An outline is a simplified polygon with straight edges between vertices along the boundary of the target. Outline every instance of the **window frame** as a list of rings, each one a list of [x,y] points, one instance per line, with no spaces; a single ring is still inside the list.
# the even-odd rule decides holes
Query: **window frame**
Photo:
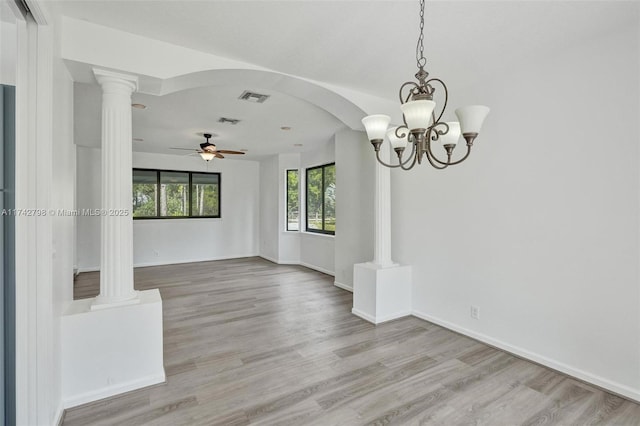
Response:
[[[300,169],[285,169],[285,232],[300,232],[301,222],[300,218],[301,214],[301,203],[300,196],[301,192],[300,190],[301,188]],[[289,229],[289,172],[296,172],[298,175],[298,189],[297,193],[298,205],[298,229]]]
[[[326,220],[325,211],[325,202],[324,195],[326,190],[325,185],[325,168],[331,166],[335,166],[335,162],[332,162],[317,166],[311,167],[305,169],[305,232],[319,234],[330,235],[335,236],[335,231],[332,231],[324,229]],[[309,218],[308,214],[309,210],[308,206],[309,200],[309,171],[320,169],[322,170],[321,184],[322,202],[322,229],[317,229],[309,228]]]
[[[132,168],[132,176],[134,171],[150,171],[156,173],[156,183],[158,190],[156,200],[155,199],[157,216],[133,216],[133,207],[131,211],[131,215],[134,220],[153,220],[176,219],[204,219],[221,218],[221,172],[215,172],[190,171],[182,170],[157,169],[143,168]],[[160,216],[160,178],[161,172],[165,172],[188,173],[188,179],[189,193],[188,200],[188,216]],[[193,174],[202,174],[217,175],[218,179],[218,215],[194,216],[192,214],[192,197],[193,193],[192,189],[193,181]],[[134,182],[132,178],[132,191]]]

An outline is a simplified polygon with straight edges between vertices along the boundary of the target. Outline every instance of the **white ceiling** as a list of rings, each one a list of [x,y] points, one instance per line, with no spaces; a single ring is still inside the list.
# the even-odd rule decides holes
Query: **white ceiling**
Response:
[[[204,140],[203,133],[213,133],[212,141],[220,149],[240,150],[249,149],[242,157],[234,155],[227,157],[253,159],[276,153],[299,152],[320,147],[329,141],[334,133],[346,126],[332,115],[310,103],[284,94],[268,90],[259,90],[270,97],[263,103],[254,103],[238,99],[246,88],[238,86],[216,86],[185,90],[159,97],[137,93],[133,94],[133,102],[146,105],[147,109],[143,110],[132,108],[133,122],[133,150],[138,151],[182,155],[189,155],[187,151],[171,150],[171,147],[196,149]],[[101,91],[97,85],[76,83],[74,99],[76,144],[84,146],[100,147]],[[238,124],[218,123],[221,117],[232,118],[241,120]],[[292,130],[282,130],[281,127],[290,127]]]
[[[164,0],[126,1],[54,1],[55,10],[61,14],[295,75],[353,88],[385,98],[396,99],[399,86],[415,74],[415,45],[418,21],[418,1],[168,1]],[[506,73],[516,65],[535,65],[538,59],[607,34],[624,26],[638,23],[637,6],[633,2],[531,1],[428,1],[426,9],[425,50],[428,71],[454,88],[477,84],[490,75]],[[196,133],[208,130],[220,134],[220,148],[248,148],[257,154],[283,151],[294,139],[309,147],[330,135],[341,123],[320,109],[296,98],[274,93],[272,106],[241,103],[236,99],[245,87],[235,87],[177,93],[159,98],[137,94],[135,99],[151,106],[147,111],[134,113],[135,137],[142,137],[154,145],[136,146],[136,150],[148,150],[150,146],[182,146],[197,143]],[[210,126],[212,117],[229,116],[246,120],[245,131],[225,125]],[[81,138],[96,138],[96,130],[87,130]],[[295,129],[285,136],[279,126],[290,126]],[[89,97],[91,90],[78,89]]]

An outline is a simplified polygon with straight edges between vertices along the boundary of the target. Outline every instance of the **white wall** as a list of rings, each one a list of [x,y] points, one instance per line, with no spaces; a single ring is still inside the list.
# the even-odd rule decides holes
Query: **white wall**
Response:
[[[280,154],[278,157],[278,189],[279,197],[278,208],[279,214],[277,220],[279,232],[279,237],[278,258],[280,263],[300,263],[300,232],[290,231],[286,231],[287,211],[286,205],[287,201],[286,180],[286,171],[289,169],[298,169],[300,174],[304,173],[299,170],[300,165],[300,154],[296,153],[292,154]],[[301,193],[304,189],[299,178],[299,187]],[[303,214],[302,204],[299,204],[301,208],[298,213]],[[302,229],[302,220],[304,219],[300,216],[300,229]]]
[[[259,216],[259,163],[254,161],[224,159],[207,164],[198,157],[181,156],[141,153],[134,153],[133,162],[134,167],[180,170],[221,172],[221,218],[154,220],[134,220],[134,266],[142,266],[254,256],[258,254]],[[78,147],[78,184],[77,193],[78,209],[100,207],[100,149]],[[78,265],[80,270],[99,270],[100,237],[99,217],[79,216],[78,221]]]
[[[412,172],[392,172],[393,252],[396,260],[413,266],[414,283],[413,306],[415,313],[640,400],[640,296],[638,276],[639,258],[639,168],[638,139],[639,48],[637,26],[554,55],[537,59],[529,64],[510,64],[510,73],[455,94],[454,105],[483,102],[493,109],[467,163],[441,172],[424,165]],[[470,319],[470,305],[480,306],[480,320]]]
[[[335,236],[313,233],[301,232],[300,237],[300,260],[301,264],[328,274],[334,275],[335,271]],[[335,162],[335,138],[334,141],[323,148],[318,150],[306,152],[301,154],[300,163],[302,182],[304,182],[305,170],[307,168]],[[301,183],[302,203],[304,206],[304,185]],[[339,232],[340,223],[336,220],[336,232]],[[304,218],[302,218],[302,226],[304,229]],[[336,199],[336,205],[340,202]]]
[[[375,158],[374,151],[364,132],[345,130],[335,134],[336,188],[336,219],[339,224],[335,236],[335,281],[339,286],[349,289],[353,289],[353,265],[373,260],[374,232],[374,198]]]
[[[335,249],[334,236],[304,232],[304,216],[305,168],[331,163],[335,161],[335,145],[333,141],[324,148],[299,154],[285,154],[275,155],[262,160],[260,164],[260,255],[265,258],[277,263],[290,264],[300,264],[311,268],[334,276],[335,266]],[[301,232],[286,232],[286,169],[300,169],[300,180]],[[340,202],[337,198],[336,205]]]
[[[260,161],[260,221],[260,233],[259,252],[261,256],[274,262],[279,262],[279,241],[278,236],[279,232],[278,225],[279,221],[278,194],[279,187],[277,178],[278,172],[278,155],[273,155]]]

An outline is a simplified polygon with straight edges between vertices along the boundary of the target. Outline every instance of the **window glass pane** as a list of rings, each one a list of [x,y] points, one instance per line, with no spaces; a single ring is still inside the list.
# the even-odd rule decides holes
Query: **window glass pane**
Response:
[[[295,231],[299,230],[299,181],[298,170],[287,170],[287,231]]]
[[[189,172],[174,172],[160,171],[160,216],[189,216]]]
[[[150,217],[157,216],[157,172],[153,170],[133,170],[133,189],[132,193],[133,197],[133,217]]]
[[[219,203],[219,174],[192,173],[192,201],[191,212],[192,216],[220,216]]]
[[[316,168],[312,169],[307,169],[307,180],[306,184],[307,188],[306,195],[307,193],[307,228],[310,229],[322,230],[322,210],[323,206],[322,179],[322,168]]]
[[[328,165],[324,167],[324,225],[323,230],[328,231],[335,232],[336,225],[335,212],[335,165]]]

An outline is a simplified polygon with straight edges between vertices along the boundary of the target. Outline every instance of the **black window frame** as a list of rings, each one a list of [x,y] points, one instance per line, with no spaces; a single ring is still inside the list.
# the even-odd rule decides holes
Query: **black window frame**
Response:
[[[131,211],[131,215],[134,220],[143,220],[186,219],[202,219],[221,218],[221,172],[206,172],[196,171],[176,170],[160,169],[138,168],[132,168],[133,172],[138,171],[150,171],[156,173],[156,183],[158,190],[158,194],[156,198],[156,216],[133,216],[133,208]],[[160,197],[159,193],[160,183],[160,176],[161,172],[166,172],[187,173],[188,175],[189,196],[188,203],[188,216],[160,216]],[[192,188],[192,178],[193,174],[202,174],[217,175],[218,181],[218,215],[196,216],[192,216],[192,197],[193,193]],[[133,186],[133,178],[132,180],[132,188]]]
[[[300,230],[300,182],[300,169],[286,169],[285,172],[286,187],[285,205],[286,216],[285,219],[286,222],[285,227],[286,232],[299,232]],[[298,175],[298,194],[297,192],[298,198],[298,229],[289,229],[289,172],[296,172]]]
[[[325,213],[325,204],[324,195],[326,190],[325,185],[325,167],[335,166],[335,162],[317,166],[311,167],[305,169],[305,231],[311,233],[315,233],[329,235],[335,235],[335,231],[328,230],[324,229],[326,220]],[[308,214],[309,208],[309,171],[320,169],[322,170],[322,175],[321,179],[322,185],[321,191],[322,195],[322,225],[323,229],[317,229],[309,228]]]

